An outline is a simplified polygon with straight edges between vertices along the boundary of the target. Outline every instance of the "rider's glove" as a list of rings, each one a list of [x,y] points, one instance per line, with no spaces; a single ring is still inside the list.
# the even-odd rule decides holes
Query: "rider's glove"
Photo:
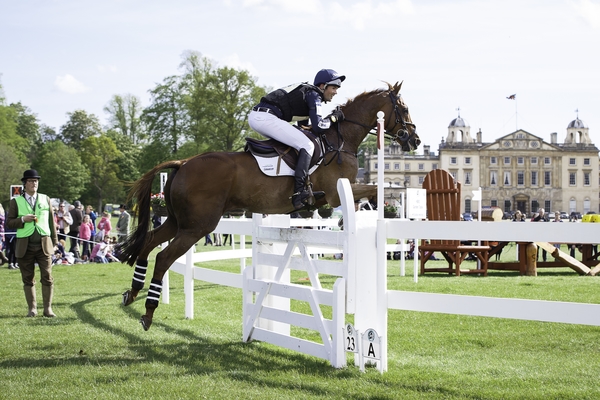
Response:
[[[330,116],[330,121],[334,123],[343,121],[345,117],[342,111],[338,106],[336,109],[334,109]]]

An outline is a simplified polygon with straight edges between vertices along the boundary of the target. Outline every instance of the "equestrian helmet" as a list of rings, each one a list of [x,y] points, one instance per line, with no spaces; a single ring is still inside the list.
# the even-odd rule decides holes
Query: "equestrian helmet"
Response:
[[[343,75],[339,75],[335,70],[329,69],[321,69],[316,75],[314,81],[314,86],[318,86],[322,84],[330,85],[340,87],[342,82],[347,78]]]

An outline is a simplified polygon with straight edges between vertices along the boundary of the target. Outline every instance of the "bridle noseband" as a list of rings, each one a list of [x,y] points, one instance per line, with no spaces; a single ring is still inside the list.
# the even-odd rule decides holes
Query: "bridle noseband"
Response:
[[[391,130],[385,129],[384,131],[384,135],[392,140],[397,142],[402,145],[404,151],[409,151],[414,149],[409,140],[416,135],[416,126],[411,122],[407,122],[402,115],[399,106],[400,100],[394,92],[390,90],[389,96],[394,108],[395,118],[395,123]],[[413,127],[413,133],[409,135],[408,126]],[[396,127],[401,123],[401,128],[396,131]],[[405,149],[405,145],[408,145],[409,149]],[[405,106],[404,110],[407,112],[408,110]]]

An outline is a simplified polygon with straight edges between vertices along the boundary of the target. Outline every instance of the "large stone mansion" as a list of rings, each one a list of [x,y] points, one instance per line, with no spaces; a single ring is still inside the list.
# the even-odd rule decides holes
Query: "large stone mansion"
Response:
[[[550,133],[550,142],[521,129],[488,143],[483,143],[481,129],[472,137],[469,124],[460,115],[449,123],[447,137],[441,141],[438,154],[431,152],[429,144],[423,146],[423,155],[404,154],[398,145],[393,144],[385,147],[385,169],[386,197],[397,197],[408,187],[420,188],[426,174],[433,169],[442,168],[451,173],[453,177],[462,183],[462,213],[477,210],[477,203],[471,203],[472,191],[482,187],[482,207],[498,207],[507,212],[519,210],[529,215],[541,207],[548,211],[585,212],[592,211],[599,212],[599,150],[590,140],[588,127],[578,117],[568,124],[563,142],[558,143],[558,133]],[[365,154],[365,182],[376,183],[378,166],[376,154]]]

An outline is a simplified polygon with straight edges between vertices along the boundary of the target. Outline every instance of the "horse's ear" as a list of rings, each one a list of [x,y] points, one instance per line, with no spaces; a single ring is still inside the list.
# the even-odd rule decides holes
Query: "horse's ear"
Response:
[[[400,91],[403,81],[399,82],[397,82],[394,86],[394,90],[396,94],[397,95]]]

